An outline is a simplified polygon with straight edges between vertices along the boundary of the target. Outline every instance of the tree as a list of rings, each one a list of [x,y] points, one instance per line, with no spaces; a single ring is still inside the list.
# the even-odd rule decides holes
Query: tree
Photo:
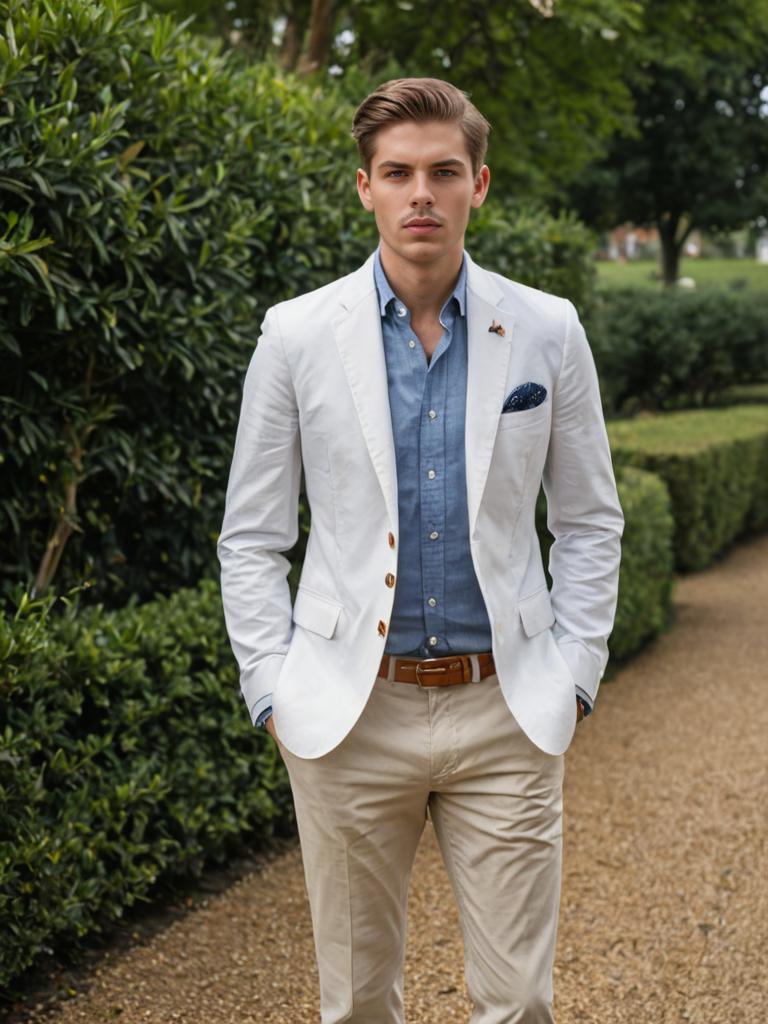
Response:
[[[226,9],[225,39],[232,45],[235,38],[257,60],[277,50],[284,67],[306,74],[327,75],[331,66],[338,77],[350,79],[348,96],[359,99],[376,82],[403,75],[446,77],[469,94],[492,123],[491,154],[496,185],[510,193],[542,197],[550,195],[560,183],[602,152],[602,141],[631,123],[631,95],[622,78],[626,47],[630,45],[642,10],[642,0],[573,0],[553,7],[547,0],[489,0],[481,5],[472,0],[458,0],[442,8],[437,19],[432,0],[404,0],[396,4],[367,0],[235,0],[224,6],[217,0],[151,0],[155,7],[184,17],[195,14],[194,27],[211,32]],[[273,32],[266,31],[264,18],[271,19]]]
[[[633,85],[636,126],[633,136],[621,135],[614,139],[605,157],[596,163],[570,191],[571,201],[588,223],[603,229],[624,221],[657,226],[661,241],[664,284],[676,283],[682,247],[693,229],[726,230],[743,226],[768,208],[768,5],[762,0],[745,8],[731,3],[719,16],[731,20],[734,33],[727,33],[725,24],[704,20],[705,45],[697,47],[698,60],[679,61],[674,67],[657,59],[644,62]],[[703,15],[707,4],[697,5]]]

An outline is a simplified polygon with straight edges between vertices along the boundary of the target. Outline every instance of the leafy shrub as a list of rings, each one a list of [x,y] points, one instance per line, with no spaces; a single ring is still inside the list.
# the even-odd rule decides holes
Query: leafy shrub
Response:
[[[540,208],[522,208],[491,196],[481,208],[474,212],[467,234],[466,247],[477,263],[486,268],[515,280],[570,299],[584,316],[592,310],[595,298],[596,270],[593,255],[595,240],[590,231],[571,212],[562,212],[555,216]]]
[[[132,2],[83,0],[0,0],[0,233],[0,557],[10,578],[50,577],[61,557],[57,585],[64,589],[88,575],[97,581],[90,597],[117,601],[188,583],[217,568],[213,541],[219,527],[242,381],[264,311],[275,301],[318,286],[358,264],[370,248],[353,184],[355,161],[349,130],[351,110],[327,83],[323,88],[278,76],[270,66],[241,67],[236,58]],[[49,538],[59,543],[45,555]]]
[[[768,407],[743,405],[725,409],[679,412],[609,423],[608,428],[614,462],[618,465],[631,465],[657,473],[664,481],[670,493],[675,524],[674,550],[677,568],[690,570],[704,568],[743,531],[768,527]]]
[[[768,296],[737,294],[722,289],[703,293],[659,292],[628,288],[603,292],[587,326],[608,411],[627,412],[713,405],[732,385],[768,381]]]
[[[619,467],[616,472],[617,490],[625,518],[625,527],[623,536],[616,617],[609,643],[611,658],[625,659],[639,650],[646,641],[659,633],[665,626],[669,616],[673,587],[673,524],[669,496],[663,482],[654,474],[630,467]],[[537,529],[546,566],[553,539],[546,524],[546,500],[542,490],[537,507]]]
[[[70,943],[121,915],[123,908],[148,897],[156,878],[199,873],[205,861],[222,861],[244,841],[261,844],[278,828],[283,832],[293,827],[290,787],[276,746],[263,730],[254,730],[241,699],[236,668],[225,630],[218,583],[207,579],[198,587],[136,607],[107,612],[99,605],[79,610],[73,602],[58,616],[48,615],[52,599],[32,603],[23,598],[13,616],[0,616],[0,854],[0,984],[5,984],[48,945]]]
[[[39,593],[55,572],[60,590],[89,577],[95,584],[87,599],[123,603],[131,592],[145,600],[216,571],[215,548],[244,375],[265,309],[276,301],[311,289],[356,267],[375,245],[375,225],[359,204],[353,183],[357,157],[349,133],[354,104],[332,82],[315,85],[279,74],[271,65],[243,66],[240,58],[127,0],[0,1],[0,188],[4,194],[0,220],[0,555],[9,579],[40,580]],[[568,217],[508,213],[498,205],[480,213],[472,248],[481,263],[585,302],[585,231]]]
[[[294,828],[290,787],[276,747],[263,730],[254,730],[240,695],[236,668],[225,629],[218,582],[204,579],[197,588],[109,612],[100,605],[83,608],[67,597],[58,615],[49,614],[55,598],[31,602],[23,596],[14,613],[0,617],[0,795],[4,811],[0,828],[0,912],[5,926],[0,938],[0,985],[26,968],[40,951],[100,930],[135,901],[149,898],[157,879],[199,873],[207,860],[222,860],[244,841],[258,845],[274,833]],[[616,657],[626,657],[665,623],[671,587],[670,522],[665,488],[655,477],[632,468],[618,471],[619,492],[626,519],[617,618],[610,648]],[[544,515],[538,523],[545,549],[549,543]]]

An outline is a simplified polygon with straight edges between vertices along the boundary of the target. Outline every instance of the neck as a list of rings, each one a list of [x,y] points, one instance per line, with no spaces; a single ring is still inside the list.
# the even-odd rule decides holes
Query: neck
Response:
[[[412,319],[438,318],[445,302],[452,293],[461,270],[463,255],[463,248],[429,263],[421,264],[405,260],[382,242],[380,252],[382,267],[393,290],[409,309]]]

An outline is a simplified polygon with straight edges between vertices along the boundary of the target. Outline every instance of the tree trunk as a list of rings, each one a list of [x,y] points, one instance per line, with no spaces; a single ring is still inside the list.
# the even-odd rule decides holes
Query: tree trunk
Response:
[[[295,12],[291,12],[287,17],[286,25],[279,54],[279,58],[281,65],[285,70],[292,71],[296,66],[299,54],[299,31]]]
[[[47,543],[45,552],[38,568],[31,593],[33,599],[41,596],[48,588],[56,572],[67,541],[74,530],[80,528],[75,526],[77,483],[71,480],[65,487],[65,503],[61,510],[53,533]]]
[[[694,222],[690,217],[677,213],[667,213],[660,216],[657,223],[661,241],[662,268],[663,282],[666,287],[672,287],[676,285],[679,274],[679,267],[683,246],[694,227]]]
[[[303,75],[308,75],[327,65],[332,40],[334,23],[334,0],[312,0],[312,5],[307,45],[298,62],[298,72]]]
[[[48,588],[58,568],[66,544],[73,531],[82,532],[77,522],[77,492],[78,486],[83,477],[84,440],[93,428],[86,427],[82,438],[78,438],[74,428],[70,429],[71,442],[68,453],[69,459],[74,471],[74,478],[67,481],[64,488],[64,502],[60,508],[57,521],[38,568],[31,594],[33,598],[41,596]]]
[[[87,439],[96,427],[96,421],[83,425],[78,432],[77,427],[67,423],[64,428],[69,440],[67,455],[72,468],[73,476],[64,483],[64,500],[59,509],[58,517],[53,531],[46,545],[46,549],[38,567],[31,594],[33,598],[38,597],[46,591],[58,568],[66,543],[73,532],[82,530],[78,523],[77,508],[77,493],[79,484],[84,478],[84,459]],[[86,405],[91,400],[95,365],[95,355],[91,353],[85,373],[83,395]]]
[[[662,230],[660,231],[661,241],[662,269],[663,280],[665,287],[674,287],[678,278],[680,255],[680,247],[675,240],[674,235]]]

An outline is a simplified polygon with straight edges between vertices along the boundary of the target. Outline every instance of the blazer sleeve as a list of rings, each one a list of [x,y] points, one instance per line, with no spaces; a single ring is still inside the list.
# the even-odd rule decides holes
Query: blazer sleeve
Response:
[[[576,682],[594,701],[608,658],[608,638],[613,627],[617,600],[620,557],[624,519],[616,489],[596,370],[586,336],[573,304],[566,301],[565,333],[561,366],[553,397],[552,432],[542,480],[548,504],[548,526],[555,539],[548,558],[552,582],[551,599],[555,617],[554,636]]]
[[[292,635],[292,608],[287,578],[291,563],[280,553],[292,548],[298,537],[298,508],[301,466],[297,403],[275,309],[268,310],[259,339],[247,371],[226,496],[224,518],[216,549],[221,567],[221,585],[224,613],[230,642],[240,669],[240,687],[253,722],[270,702]]]

